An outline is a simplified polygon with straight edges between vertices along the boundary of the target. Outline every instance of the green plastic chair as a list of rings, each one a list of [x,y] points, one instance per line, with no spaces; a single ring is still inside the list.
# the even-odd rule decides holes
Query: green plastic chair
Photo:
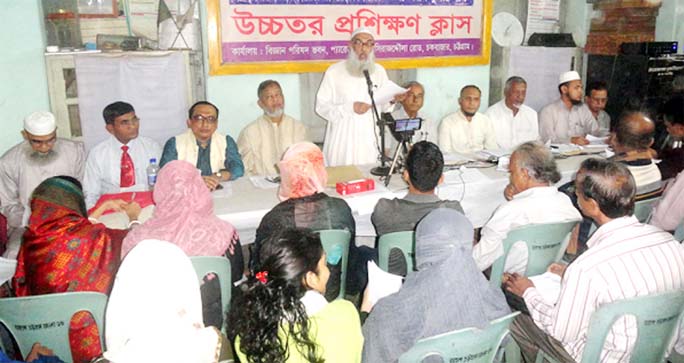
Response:
[[[108,297],[104,294],[95,292],[68,292],[15,298],[0,298],[0,321],[9,331],[16,341],[23,358],[29,353],[34,343],[39,342],[53,350],[56,355],[66,362],[73,361],[69,339],[69,332],[70,322],[74,314],[80,311],[87,311],[94,317],[99,331],[101,347],[104,351],[104,315]],[[0,341],[3,351],[7,351],[4,347]]]
[[[636,343],[632,352],[631,362],[664,362],[668,352],[668,345],[679,326],[679,322],[684,308],[684,290],[675,291],[622,300],[602,306],[592,314],[587,335],[587,342],[582,357],[581,363],[590,363],[599,362],[604,342],[612,326],[619,317],[626,315],[632,315],[636,317],[638,334]],[[555,362],[540,350],[536,359],[536,363],[542,363],[545,359],[550,362]]]
[[[508,332],[510,323],[519,312],[515,312],[490,322],[486,329],[468,328],[462,329],[419,340],[414,345],[411,349],[400,356],[398,363],[418,363],[431,356],[441,356],[444,362],[492,363],[497,355],[498,349]]]
[[[407,273],[414,270],[415,258],[414,252],[415,250],[415,235],[413,231],[404,231],[398,232],[388,233],[380,236],[378,242],[379,266],[382,270],[389,272],[389,257],[392,249],[397,248],[402,252],[406,262],[406,269]]]
[[[503,242],[504,254],[493,263],[490,276],[490,282],[492,286],[497,287],[501,286],[504,270],[505,261],[514,243],[518,241],[523,241],[526,243],[528,252],[528,260],[525,273],[525,276],[531,276],[541,274],[545,272],[551,263],[559,261],[562,257],[567,247],[572,230],[578,222],[574,221],[570,222],[541,224],[536,224],[524,226],[511,230]]]
[[[191,256],[190,259],[195,270],[200,284],[202,284],[204,278],[207,274],[212,273],[216,274],[219,278],[220,292],[222,308],[222,317],[224,318],[230,306],[232,283],[230,260],[222,256]],[[221,332],[226,333],[226,324],[222,324]]]
[[[656,197],[643,200],[636,201],[635,203],[634,214],[637,218],[639,222],[644,223],[648,223],[651,217],[654,204],[660,200],[661,200],[661,196]]]
[[[674,238],[681,243],[682,242],[684,242],[684,221],[682,221],[675,230],[674,233]]]
[[[340,286],[339,293],[336,299],[340,299],[345,296],[349,254],[349,247],[351,239],[351,233],[346,230],[323,230],[318,231],[324,250],[328,253],[332,252],[334,248],[341,248],[342,254],[341,263],[342,263],[341,267]]]

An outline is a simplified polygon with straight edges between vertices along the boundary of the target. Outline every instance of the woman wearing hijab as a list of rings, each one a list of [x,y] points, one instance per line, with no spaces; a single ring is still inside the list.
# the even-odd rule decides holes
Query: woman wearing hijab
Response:
[[[138,363],[158,362],[181,363],[217,363],[220,358],[221,348],[226,348],[216,328],[205,328],[202,319],[202,309],[199,285],[194,269],[189,259],[178,246],[164,241],[146,240],[141,242],[126,255],[116,276],[106,312],[106,342],[107,350],[103,356],[112,363]]]
[[[16,296],[26,296],[77,291],[89,291],[109,293],[114,275],[119,265],[122,240],[128,231],[124,230],[107,229],[104,225],[91,223],[88,218],[81,184],[73,177],[57,176],[43,181],[34,191],[31,198],[31,214],[17,258],[17,266],[13,281],[13,286]],[[74,362],[88,361],[101,354],[101,350],[97,327],[94,320],[88,312],[79,312],[71,320],[69,336]],[[140,210],[139,206],[118,200],[105,203],[90,216],[97,218],[107,209],[127,210],[130,219],[135,220]]]
[[[282,202],[277,205],[263,217],[257,230],[256,236],[251,255],[251,265],[258,264],[258,252],[262,242],[268,239],[284,229],[297,227],[310,229],[315,231],[331,229],[347,230],[355,237],[355,222],[350,208],[344,200],[328,196],[324,192],[327,181],[327,173],[325,169],[322,151],[315,144],[308,142],[295,143],[289,147],[278,164],[281,179],[278,197]],[[331,272],[331,277],[326,296],[331,298],[336,297],[339,290],[340,267],[336,261],[330,266]],[[350,246],[350,259],[354,259],[355,247],[353,237]],[[348,281],[347,290],[353,290]]]
[[[379,300],[370,313],[363,327],[364,339],[363,362],[395,362],[420,339],[468,327],[484,328],[490,321],[511,313],[500,289],[492,287],[477,267],[472,257],[473,226],[463,214],[449,208],[438,208],[424,217],[416,227],[416,240],[415,255],[417,271],[408,274],[402,288],[396,293]]]
[[[307,229],[285,229],[262,244],[260,252],[261,260],[257,273],[246,281],[246,292],[231,310],[228,325],[236,339],[235,345],[237,354],[243,363],[302,363],[306,362],[349,363],[360,363],[363,342],[357,309],[348,301],[341,299],[328,303],[324,297],[329,273],[326,263],[326,255],[318,235]]]
[[[176,160],[168,163],[160,170],[153,194],[155,205],[153,216],[143,224],[132,230],[123,242],[122,256],[126,255],[141,240],[152,239],[167,241],[179,246],[188,256],[226,256],[231,262],[232,283],[242,278],[244,265],[241,247],[237,231],[231,224],[218,218],[213,211],[213,201],[210,192],[195,166],[185,161]],[[205,324],[220,327],[223,320],[221,316],[220,287],[215,278],[202,285],[203,300],[205,304]]]

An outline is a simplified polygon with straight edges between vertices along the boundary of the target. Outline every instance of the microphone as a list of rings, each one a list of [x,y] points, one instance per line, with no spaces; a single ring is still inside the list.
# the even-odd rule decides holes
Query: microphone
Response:
[[[373,85],[369,75],[369,72],[366,68],[365,70],[364,68],[363,73],[365,77],[368,88],[368,91],[371,95],[373,92]]]

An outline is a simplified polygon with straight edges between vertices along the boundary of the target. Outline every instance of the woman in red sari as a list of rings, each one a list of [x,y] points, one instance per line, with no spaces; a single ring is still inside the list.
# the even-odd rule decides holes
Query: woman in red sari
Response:
[[[58,176],[47,179],[36,188],[31,197],[31,215],[17,259],[17,266],[13,281],[13,288],[17,296],[26,296],[75,291],[92,291],[108,294],[120,260],[120,254],[122,241],[128,231],[109,229],[101,224],[94,224],[89,221],[85,205],[83,192],[80,183],[71,177]],[[91,315],[86,312],[79,312],[72,318],[69,337],[74,362],[87,362],[101,354],[101,350],[97,327]],[[107,209],[125,210],[135,220],[139,211],[139,206],[118,200],[106,203],[90,216],[97,218]]]

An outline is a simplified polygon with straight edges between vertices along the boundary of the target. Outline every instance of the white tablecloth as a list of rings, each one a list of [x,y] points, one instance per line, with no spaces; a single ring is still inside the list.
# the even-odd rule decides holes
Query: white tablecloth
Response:
[[[460,201],[464,211],[475,227],[480,227],[484,225],[498,205],[504,202],[503,192],[508,182],[508,173],[491,168],[456,170],[445,172],[445,182],[439,186],[437,191],[440,198]],[[232,223],[238,230],[242,244],[248,244],[254,241],[256,230],[263,216],[279,202],[277,198],[277,189],[257,189],[247,176],[234,181],[226,183],[223,190],[214,192],[214,204],[215,212],[219,217]],[[395,174],[392,178],[389,187],[385,188],[383,183],[376,178],[376,189],[372,191],[340,197],[333,188],[325,191],[329,195],[342,198],[351,206],[356,222],[357,236],[364,237],[376,236],[369,217],[377,201],[381,198],[403,197],[407,192],[407,186],[400,176]],[[577,156],[557,161],[562,177],[559,186],[573,179],[579,165],[587,156]],[[365,175],[370,177],[369,171],[371,166],[359,167]]]

